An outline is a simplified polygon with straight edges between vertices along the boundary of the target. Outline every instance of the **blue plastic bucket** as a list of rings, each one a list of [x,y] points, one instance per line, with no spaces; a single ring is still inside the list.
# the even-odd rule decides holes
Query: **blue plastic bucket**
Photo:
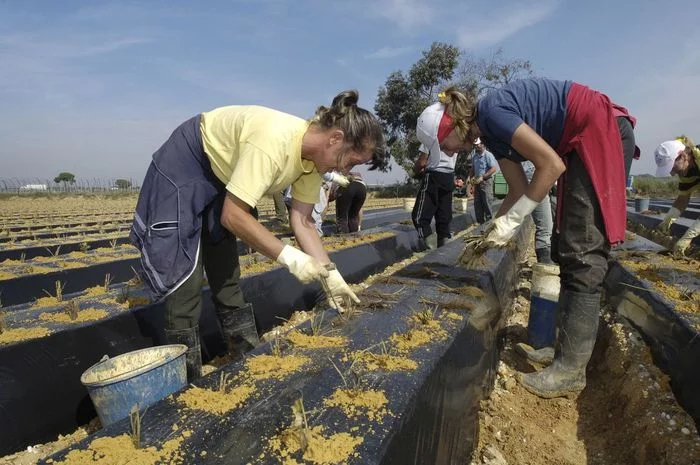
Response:
[[[553,346],[556,337],[557,315],[560,282],[559,281],[559,266],[539,263],[533,266],[533,271],[528,328],[528,344],[535,349]]]
[[[103,427],[108,426],[128,416],[132,408],[138,404],[139,408],[144,408],[185,387],[187,383],[185,355],[188,346],[182,345],[166,345],[132,351],[115,357],[102,360],[85,371],[81,377],[81,382],[87,389]]]
[[[635,201],[635,212],[643,212],[649,210],[650,203],[650,199],[648,198],[636,198]]]

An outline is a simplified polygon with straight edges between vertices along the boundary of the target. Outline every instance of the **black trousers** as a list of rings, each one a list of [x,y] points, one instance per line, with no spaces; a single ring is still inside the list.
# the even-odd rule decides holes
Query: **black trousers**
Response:
[[[559,226],[559,234],[552,237],[553,258],[560,264],[561,289],[571,291],[592,294],[600,293],[607,272],[610,247],[606,235],[601,209],[589,175],[577,153],[573,152],[567,155],[567,169],[565,173],[565,189],[563,196],[562,216]],[[626,179],[629,173],[635,148],[635,139],[632,126],[626,118],[618,117],[617,120],[620,131],[623,149]]]
[[[367,188],[364,183],[353,181],[346,187],[338,187],[336,194],[336,220],[337,228],[339,233],[347,233],[359,231],[360,223],[360,212],[366,199]]]
[[[412,219],[420,238],[423,239],[432,234],[431,224],[433,217],[435,218],[437,238],[451,238],[450,225],[452,217],[452,196],[454,189],[454,172],[447,173],[432,171],[427,171],[423,177],[412,213]]]

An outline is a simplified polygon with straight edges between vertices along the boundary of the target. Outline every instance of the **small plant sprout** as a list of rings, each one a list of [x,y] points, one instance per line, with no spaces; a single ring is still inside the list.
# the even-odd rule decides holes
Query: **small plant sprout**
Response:
[[[61,248],[61,245],[58,245],[55,250],[56,251],[53,251],[49,248],[47,247],[46,249],[49,253],[51,257],[55,258],[59,256]]]
[[[112,249],[115,250],[116,250],[117,246],[117,239],[111,239],[109,242]]]
[[[78,317],[79,309],[79,305],[76,299],[71,299],[64,308],[64,312],[68,315],[71,321],[75,321]]]
[[[417,313],[416,316],[417,320],[423,325],[427,325],[435,319],[435,315],[439,307],[437,304],[431,308],[426,308],[422,311]]]
[[[129,299],[130,293],[130,287],[128,283],[127,283],[122,287],[120,289],[120,294],[117,298],[117,302],[120,303],[127,303]]]
[[[231,375],[227,373],[221,372],[220,377],[218,390],[221,392],[225,392],[225,390],[229,382],[230,378]]]
[[[86,253],[90,250],[90,247],[87,242],[81,242],[79,248],[81,252]]]
[[[131,283],[135,285],[137,285],[141,284],[141,278],[139,274],[133,266],[131,268],[133,272],[133,277],[128,281]]]
[[[131,428],[131,432],[130,436],[135,449],[141,449],[141,423],[143,416],[145,416],[146,411],[141,415],[138,404],[135,404],[132,408],[129,414]]]
[[[341,378],[346,389],[358,389],[360,385],[361,378],[359,374],[355,369],[355,365],[356,361],[354,360],[350,366],[344,374],[333,361],[329,356],[329,360]],[[348,379],[351,381],[348,383]]]
[[[313,336],[317,336],[321,335],[322,325],[323,324],[324,312],[320,311],[313,316],[310,320],[311,331]]]
[[[111,277],[110,273],[106,273],[105,275],[104,286],[104,292],[107,293],[109,292],[111,283],[113,278]]]
[[[280,340],[279,333],[276,333],[274,338],[272,342],[271,343],[271,349],[272,355],[276,356],[277,357],[281,357],[282,355],[281,345]]]
[[[25,263],[26,259],[26,253],[24,252],[23,251],[20,255],[20,263]]]
[[[50,297],[55,297],[55,298],[58,302],[62,302],[63,300],[63,291],[65,287],[66,283],[62,284],[60,280],[55,281],[55,289],[56,295],[54,296],[50,293],[44,289],[43,292],[47,294]]]
[[[308,424],[306,411],[303,402],[303,396],[295,400],[292,406],[292,410],[294,418],[292,427],[307,429],[308,431]]]

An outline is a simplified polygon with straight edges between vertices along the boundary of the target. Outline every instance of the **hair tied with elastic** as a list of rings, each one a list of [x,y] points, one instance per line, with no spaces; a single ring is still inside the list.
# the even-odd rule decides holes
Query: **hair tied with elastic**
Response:
[[[440,103],[445,104],[447,100],[447,96],[445,92],[439,92],[437,96]]]

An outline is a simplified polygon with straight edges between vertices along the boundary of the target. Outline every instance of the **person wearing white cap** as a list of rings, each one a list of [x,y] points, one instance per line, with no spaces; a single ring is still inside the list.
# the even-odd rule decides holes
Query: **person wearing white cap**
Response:
[[[657,147],[654,153],[657,166],[656,176],[666,176],[679,175],[679,194],[663,220],[657,228],[665,234],[670,234],[671,225],[680,217],[689,204],[691,195],[695,192],[700,192],[700,146],[695,146],[691,140],[684,135],[674,140],[664,142]],[[675,255],[684,256],[690,247],[692,240],[700,234],[700,219],[697,219],[686,231],[682,237],[675,243],[673,251]]]
[[[625,109],[615,104],[605,95],[575,82],[538,78],[515,80],[491,92],[476,102],[452,86],[438,95],[443,113],[437,121],[433,114],[419,116],[416,133],[419,140],[432,150],[442,150],[449,154],[459,150],[471,150],[477,137],[493,152],[510,189],[482,243],[471,244],[475,253],[490,247],[505,247],[511,242],[524,220],[547,195],[554,182],[558,180],[557,235],[552,241],[552,257],[560,266],[560,290],[558,303],[559,329],[552,364],[541,371],[519,375],[519,381],[527,390],[543,398],[566,396],[580,392],[586,385],[586,370],[597,336],[603,282],[607,271],[611,245],[624,241],[626,222],[626,176],[637,150],[633,130],[635,121]],[[526,160],[532,161],[536,170],[529,184],[521,164]]]
[[[424,246],[428,249],[434,249],[443,245],[447,239],[451,237],[450,228],[452,217],[452,199],[455,186],[454,172],[457,158],[455,153],[446,153],[440,150],[439,146],[430,149],[425,144],[419,148],[420,154],[413,167],[414,173],[422,176],[415,204],[412,213],[412,221]],[[435,218],[435,234],[430,225]],[[437,118],[437,112],[432,116]],[[426,118],[428,114],[424,112]]]

